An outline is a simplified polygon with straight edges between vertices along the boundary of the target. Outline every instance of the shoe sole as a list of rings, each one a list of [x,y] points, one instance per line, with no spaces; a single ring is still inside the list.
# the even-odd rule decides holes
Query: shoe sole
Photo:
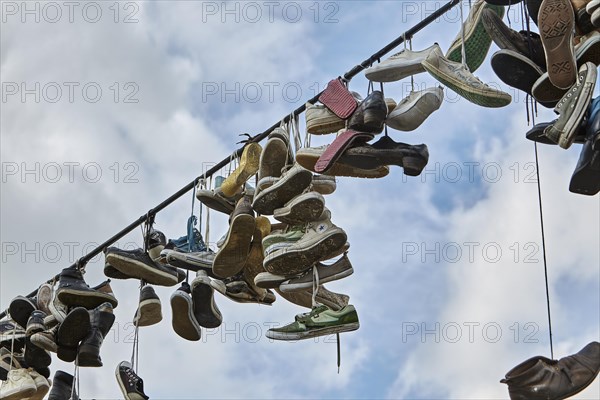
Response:
[[[106,256],[108,262],[115,268],[121,272],[130,276],[133,278],[142,279],[151,284],[163,286],[175,286],[178,282],[178,277],[168,272],[159,270],[151,267],[137,260],[115,253],[109,253]]]
[[[285,166],[287,161],[288,148],[283,140],[278,138],[269,138],[260,156],[258,175],[259,175],[258,180],[268,176],[277,177],[281,176],[281,171]]]
[[[569,90],[560,89],[555,86],[550,82],[547,71],[535,82],[531,90],[533,98],[541,104],[547,104],[549,109],[550,108],[555,106],[565,94]]]
[[[76,289],[64,288],[59,288],[57,291],[57,297],[59,301],[67,306],[80,306],[89,309],[95,308],[105,302],[109,302],[114,306],[114,297],[98,291],[81,291]]]
[[[423,93],[416,99],[407,104],[403,104],[401,108],[396,108],[389,113],[385,122],[388,127],[401,131],[411,131],[415,130],[424,123],[427,118],[434,112],[440,108],[443,98],[431,92]],[[440,91],[439,93],[444,93]]]
[[[214,290],[210,285],[210,277],[207,283],[203,277],[197,277],[191,284],[192,295],[194,314],[199,325],[206,328],[218,328],[222,323],[222,316],[214,300]]]
[[[309,192],[293,199],[284,206],[284,207],[274,210],[274,218],[278,221],[292,225],[315,221],[323,212],[325,204],[323,196],[316,192]]]
[[[330,116],[312,117],[307,114],[306,119],[306,128],[308,133],[315,135],[322,135],[334,133],[345,127],[345,121],[334,115]]]
[[[53,287],[48,284],[44,284],[39,287],[36,297],[37,308],[42,311],[47,315],[50,315],[49,304],[52,300],[53,294]]]
[[[120,377],[120,373],[119,369],[120,365],[117,365],[115,372],[116,379],[118,383],[122,393],[125,400],[146,400],[145,398],[140,395],[136,393],[128,393]]]
[[[168,264],[180,268],[190,270],[196,272],[200,270],[212,269],[213,260],[207,261],[193,257],[185,253],[173,251],[168,254],[166,259]]]
[[[377,65],[373,70],[365,72],[365,76],[368,80],[376,82],[395,82],[410,76],[416,75],[425,71],[421,65],[421,61],[419,59],[424,59],[424,54],[415,60],[415,63],[405,63],[400,65],[389,63],[376,69]]]
[[[144,327],[154,325],[162,321],[162,310],[161,303],[159,299],[149,299],[141,302],[140,303],[138,308],[137,315],[142,317],[134,318],[134,326]]]
[[[282,207],[291,200],[302,193],[312,183],[312,173],[305,169],[297,169],[293,174],[287,175],[276,183],[258,194],[254,200],[252,206],[254,210],[264,215],[273,215],[274,210]]]
[[[22,386],[18,388],[16,392],[12,393],[8,392],[3,394],[2,400],[20,400],[27,399],[33,396],[34,396],[37,391],[37,386],[31,387],[24,389]]]
[[[560,89],[567,89],[575,83],[577,74],[573,45],[574,13],[571,3],[567,0],[543,0],[538,15],[538,24],[541,38],[546,57],[547,69],[550,81],[555,86]]]
[[[497,108],[509,105],[513,98],[508,94],[503,92],[478,90],[465,85],[460,81],[453,77],[442,72],[426,60],[422,64],[427,71],[437,80],[445,85],[457,93],[462,97],[477,105],[490,108]]]
[[[501,81],[510,86],[518,89],[526,93],[531,94],[533,85],[542,76],[543,71],[528,58],[514,51],[508,50],[501,50],[493,54],[491,61],[492,68]]]
[[[362,169],[345,165],[336,162],[333,166],[321,175],[345,177],[350,177],[372,179],[383,178],[389,174],[389,167],[385,166],[371,170]],[[296,154],[296,161],[303,167],[314,172],[315,165],[320,157],[320,155],[302,153]]]
[[[257,275],[254,280],[255,286],[266,289],[272,289],[279,288],[280,284],[284,282],[290,278],[284,276],[271,274],[264,273],[264,275]]]
[[[40,348],[54,353],[57,353],[57,345],[54,340],[48,339],[43,335],[35,334],[31,336],[31,343]]]
[[[325,288],[324,286],[320,286],[316,296],[316,300],[318,303],[323,304],[334,310],[339,310],[349,304],[349,296],[332,292]],[[283,292],[276,288],[275,291],[288,301],[299,306],[311,309],[313,302],[311,290],[292,292]]]
[[[9,312],[12,319],[23,328],[26,329],[28,320],[32,312],[36,310],[36,308],[32,301],[24,297],[20,296],[11,301],[9,308]]]
[[[234,211],[235,205],[228,202],[225,198],[221,199],[216,196],[220,196],[216,194],[211,191],[198,190],[196,193],[196,198],[207,207],[216,211],[229,215]]]
[[[575,107],[568,120],[563,130],[559,139],[558,145],[567,150],[572,144],[578,131],[582,121],[586,114],[594,91],[597,74],[597,67],[589,63],[587,68],[590,73],[589,79],[584,78],[582,85],[584,85],[580,90],[577,100],[575,100]]]
[[[191,298],[188,300],[182,296],[177,294],[177,290],[171,297],[170,301],[172,309],[172,326],[175,332],[181,337],[190,341],[196,341],[200,340],[201,334],[201,328],[196,322],[193,313],[193,306]]]
[[[291,332],[289,333],[269,331],[266,332],[266,337],[275,340],[283,340],[287,341],[300,340],[339,333],[348,332],[358,330],[360,326],[359,322],[353,323],[336,326],[312,329],[310,331],[302,332]]]
[[[416,176],[420,175],[422,171],[428,163],[428,157],[409,156],[405,156],[406,152],[393,149],[389,150],[377,149],[370,147],[362,147],[360,150],[351,148],[347,150],[345,154],[339,158],[339,163],[355,166],[362,168],[375,168],[384,165],[394,165],[402,167],[405,175],[412,176]]]
[[[487,32],[482,22],[482,14],[484,9],[490,9],[502,18],[504,15],[504,7],[487,4],[478,10],[478,14],[475,19],[476,23],[472,25],[470,31],[464,33],[465,43],[465,50],[466,64],[471,72],[475,72],[481,65],[484,61],[491,46],[492,39]],[[456,62],[462,62],[462,50],[461,39],[451,46],[446,55],[449,60]]]
[[[285,283],[290,281],[289,280],[280,284],[279,289],[283,292],[291,292],[303,290],[312,290],[313,283],[312,281],[293,284]],[[348,269],[324,278],[319,277],[319,285],[334,281],[339,280],[352,275],[354,271],[352,267]]]
[[[332,253],[337,251],[344,246],[347,240],[347,235],[341,228],[335,228],[327,232],[322,236],[313,238],[307,243],[303,243],[297,242],[286,248],[276,250],[267,256],[264,261],[264,267],[266,271],[278,275],[295,275],[303,272],[317,262],[321,260],[329,258]]]
[[[239,166],[234,171],[234,172],[225,179],[220,188],[226,198],[234,196],[242,185],[247,181],[249,177],[257,173],[259,169],[259,162],[262,149],[260,145],[256,143],[249,143],[242,153]]]
[[[57,338],[57,343],[59,346],[72,347],[77,347],[80,341],[81,341],[87,336],[91,329],[90,317],[86,308],[79,307],[72,310],[67,316],[58,329]]]
[[[226,278],[234,275],[241,271],[248,256],[255,227],[255,218],[247,214],[240,214],[233,219],[225,242],[216,255],[213,263],[212,270],[217,277]]]

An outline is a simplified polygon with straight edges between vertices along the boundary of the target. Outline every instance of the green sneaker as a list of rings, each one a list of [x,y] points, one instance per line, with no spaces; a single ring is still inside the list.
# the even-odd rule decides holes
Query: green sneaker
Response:
[[[504,15],[504,7],[490,4],[482,0],[477,0],[473,5],[464,24],[465,54],[466,59],[465,61],[470,71],[473,72],[483,63],[491,45],[492,40],[484,27],[482,16],[484,10],[489,9],[496,13],[501,19]],[[460,31],[447,52],[446,56],[450,61],[458,62],[462,62],[462,33]]]
[[[298,340],[339,333],[357,330],[360,327],[357,313],[353,305],[348,305],[338,311],[334,311],[324,305],[319,305],[311,310],[309,313],[298,314],[295,318],[294,322],[280,328],[275,328],[269,329],[266,333],[266,337],[276,340]]]
[[[262,240],[262,244],[264,251],[264,255],[266,256],[278,249],[288,247],[302,238],[304,234],[304,230],[302,225],[290,226],[286,232],[278,231],[273,232],[267,236]]]

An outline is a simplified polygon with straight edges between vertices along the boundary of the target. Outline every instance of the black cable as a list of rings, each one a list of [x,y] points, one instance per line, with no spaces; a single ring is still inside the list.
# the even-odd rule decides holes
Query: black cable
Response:
[[[229,156],[162,202],[137,219],[74,263],[70,268],[74,268],[78,265],[83,265],[101,253],[108,247],[123,237],[148,220],[154,218],[156,214],[194,188],[198,180],[210,177],[230,162],[231,157]],[[348,81],[388,53],[406,40],[410,40],[415,34],[455,6],[459,4],[460,0],[452,0],[428,16],[397,38],[343,75],[343,79]],[[321,92],[276,123],[262,133],[248,139],[246,143],[253,142],[259,142],[264,139],[283,122],[285,124],[289,122],[292,115],[297,116],[304,112],[306,103],[313,103],[317,102]],[[234,157],[239,157],[243,150],[243,146],[233,153]],[[60,275],[58,274],[46,282],[48,283],[59,279]],[[37,293],[37,289],[26,296],[32,299]],[[6,316],[6,312],[0,312],[0,320]]]

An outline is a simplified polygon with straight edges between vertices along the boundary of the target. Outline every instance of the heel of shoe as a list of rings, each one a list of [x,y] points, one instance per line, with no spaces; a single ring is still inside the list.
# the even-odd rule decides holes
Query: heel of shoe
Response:
[[[402,163],[403,170],[405,175],[412,176],[416,176],[420,175],[427,163],[427,160],[421,157],[411,156],[413,157],[404,157]]]
[[[364,113],[364,125],[374,128],[379,128],[380,131],[383,127],[384,122],[387,115],[387,109],[373,108],[370,109],[366,109]]]

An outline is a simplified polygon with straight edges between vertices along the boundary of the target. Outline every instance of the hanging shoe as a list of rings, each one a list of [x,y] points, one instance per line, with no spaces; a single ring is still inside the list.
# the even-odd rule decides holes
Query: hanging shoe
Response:
[[[431,46],[421,51],[414,51],[405,49],[391,56],[387,59],[365,70],[365,76],[368,80],[376,82],[389,82],[398,81],[410,76],[425,72],[425,70],[422,66],[421,63],[430,53],[434,48],[439,49],[439,44],[435,43]],[[343,124],[338,130],[344,128]]]
[[[238,303],[271,305],[276,299],[273,293],[269,290],[265,290],[258,294],[244,279],[241,273],[238,275],[221,280],[215,279],[211,280],[211,286],[217,291],[229,299]]]
[[[53,285],[47,284],[49,283],[44,283],[39,287],[35,298],[36,302],[37,309],[43,311],[47,315],[51,314],[49,308],[49,304],[53,298]]]
[[[79,398],[76,392],[74,397],[72,397],[74,376],[70,374],[63,371],[57,370],[54,375],[53,381],[52,388],[49,395],[48,400],[78,400]]]
[[[261,191],[254,199],[252,203],[252,208],[257,212],[264,215],[273,215],[275,209],[283,207],[289,201],[303,192],[312,182],[312,173],[299,165],[297,162],[292,167],[283,173],[278,181],[274,184],[266,189]]]
[[[483,24],[482,17],[483,12],[487,9],[492,11],[497,14],[501,19],[504,15],[504,7],[489,4],[481,0],[477,0],[471,7],[469,14],[462,28],[451,45],[446,54],[447,59],[454,62],[460,63],[462,59],[462,51],[463,35],[465,42],[465,62],[470,72],[475,72],[483,62],[491,45],[492,40],[486,31]]]
[[[600,192],[600,150],[593,150],[593,140],[589,139],[583,146],[575,169],[570,180],[569,191],[574,193],[592,196]]]
[[[36,304],[30,299],[26,297],[22,296],[16,296],[11,302],[8,310],[12,320],[19,324],[22,328],[26,328],[28,320],[32,312],[37,309]]]
[[[264,250],[261,241],[271,233],[271,224],[268,218],[263,216],[258,216],[256,219],[256,223],[251,245],[249,254],[241,273],[243,279],[250,288],[252,292],[256,294],[259,299],[263,299],[269,295],[266,290],[255,285],[254,280],[259,273],[264,272],[263,262],[264,260]]]
[[[542,42],[545,51],[546,61],[550,82],[556,87],[560,89],[567,89],[575,84],[577,76],[577,69],[574,49],[573,44],[573,33],[575,22],[573,8],[569,0],[544,0],[541,4],[538,16],[538,20]]]
[[[229,198],[225,197],[220,189],[201,189],[200,186],[196,189],[196,198],[206,206],[211,209],[228,215],[232,212],[235,207],[235,201]]]
[[[509,104],[512,99],[509,94],[493,88],[485,84],[472,74],[463,64],[446,59],[439,50],[434,49],[428,57],[424,60],[422,64],[427,71],[436,79],[466,99],[478,105],[486,107],[503,107]]]
[[[325,305],[333,310],[340,310],[349,304],[349,296],[329,291],[328,289],[321,285],[318,289],[316,299],[316,303]],[[291,292],[283,292],[279,289],[275,289],[278,294],[288,301],[292,303],[308,309],[312,309],[313,299],[313,293],[312,289],[308,290]]]
[[[556,123],[557,119],[553,120],[555,121],[549,122],[539,123],[533,126],[526,134],[526,139],[533,141],[543,144],[552,145],[557,145],[557,143],[547,138],[545,132],[547,128]],[[585,143],[585,127],[588,122],[584,120],[578,129],[575,135],[574,143],[582,144]]]
[[[250,250],[250,246],[255,227],[255,222],[254,213],[252,209],[251,200],[249,196],[245,196],[238,201],[234,211],[230,217],[230,226],[224,243],[215,256],[212,268],[214,275],[218,277],[228,277],[237,274],[243,267]]]
[[[216,328],[221,325],[223,317],[214,299],[214,290],[210,283],[211,279],[205,271],[198,271],[196,277],[192,282],[191,287],[191,293],[193,304],[193,312],[196,320],[200,326],[207,328]]]
[[[5,381],[7,380],[8,372],[12,369],[18,369],[22,368],[18,360],[14,357],[10,350],[0,346],[0,380]]]
[[[52,361],[51,356],[49,352],[34,345],[30,340],[31,339],[26,339],[25,349],[24,356],[24,360],[27,366],[37,369],[45,368],[49,366]]]
[[[5,400],[20,400],[29,398],[35,394],[37,390],[37,386],[27,370],[23,368],[19,369],[14,369],[8,372],[7,377],[7,381],[0,386],[0,399]]]
[[[346,253],[344,256],[331,265],[327,265],[320,263],[315,264],[318,272],[319,283],[322,284],[341,279],[351,275],[354,271]],[[279,287],[281,292],[290,292],[302,290],[312,290],[313,280],[313,270],[309,269],[301,275],[287,280],[281,283]]]
[[[234,170],[232,174],[227,177],[220,187],[225,197],[230,197],[234,196],[250,177],[258,172],[260,156],[262,149],[258,143],[253,142],[246,145],[240,158],[239,166]]]
[[[573,142],[581,124],[586,114],[591,101],[597,77],[597,71],[596,66],[588,62],[581,67],[577,78],[577,82],[562,98],[554,110],[560,114],[556,122],[545,130],[545,135],[551,140],[557,143],[563,148],[568,149]]]
[[[271,328],[266,333],[266,337],[276,340],[299,340],[357,330],[360,326],[357,313],[353,305],[349,305],[338,311],[331,310],[326,305],[319,305],[307,313],[296,315],[294,322],[280,328]]]
[[[288,162],[293,162],[289,150],[289,134],[284,128],[278,127],[269,135],[264,148],[260,155],[259,163],[258,176],[259,181],[266,177],[273,177],[277,178],[281,176],[282,170]]]
[[[142,279],[151,284],[163,286],[173,286],[180,282],[177,269],[167,265],[163,265],[151,259],[147,252],[142,249],[128,251],[119,249],[114,247],[109,247],[105,252],[106,261],[113,267],[122,273],[137,279]]]
[[[510,86],[518,89],[526,93],[531,95],[533,86],[545,72],[529,58],[519,53],[512,50],[505,49],[497,51],[492,55],[491,62],[492,69],[502,82]],[[542,104],[546,107],[553,107],[557,102],[551,102]]]
[[[56,341],[57,333],[60,325],[55,325],[55,326],[47,330],[33,334],[30,339],[31,343],[36,346],[40,348],[50,352],[57,353],[58,349]]]
[[[372,179],[386,177],[389,173],[389,168],[385,166],[372,170],[367,170],[350,166],[336,162],[333,166],[326,171],[323,175],[333,176],[363,178]],[[315,172],[315,165],[328,147],[328,145],[323,145],[325,146],[301,148],[296,155],[296,162],[306,169]]]
[[[345,127],[345,121],[337,116],[324,105],[306,103],[305,108],[306,128],[308,133],[316,135],[320,135],[334,133]]]
[[[28,372],[30,376],[33,380],[36,386],[36,393],[32,396],[26,400],[42,400],[49,391],[50,389],[50,383],[48,379],[41,375],[36,371],[32,369],[29,369]]]
[[[530,400],[565,399],[578,393],[592,383],[600,370],[600,342],[591,342],[576,354],[565,357],[557,361],[541,356],[534,357],[527,360],[510,370],[500,382],[507,384],[511,400]]]
[[[368,95],[358,106],[348,121],[348,129],[361,132],[374,133],[378,133],[382,132],[388,109],[382,92],[375,90]]]
[[[276,220],[291,225],[296,225],[314,221],[322,214],[325,206],[325,202],[323,196],[315,191],[311,191],[299,195],[286,203],[284,207],[275,209],[273,215]]]
[[[153,287],[146,284],[140,291],[139,305],[134,316],[134,326],[144,327],[145,326],[150,326],[158,323],[163,319],[162,315],[160,298],[157,295]]]
[[[56,335],[57,353],[59,359],[66,362],[73,362],[77,357],[77,349],[80,343],[91,331],[91,324],[89,312],[85,307],[77,307],[71,310],[59,327]]]
[[[337,187],[336,180],[334,176],[324,175],[320,175],[318,174],[313,176],[310,188],[316,192],[320,193],[322,195],[327,195],[331,194],[335,191]]]
[[[398,104],[388,115],[385,121],[386,125],[391,128],[402,131],[412,131],[416,129],[435,111],[440,108],[443,101],[443,90],[440,86],[418,91],[413,91]]]
[[[67,306],[81,306],[90,309],[94,308],[106,301],[115,303],[116,299],[112,295],[90,288],[84,281],[82,271],[72,267],[61,270],[58,288],[56,291],[56,296],[60,302]]]
[[[184,282],[172,295],[170,300],[172,311],[172,326],[175,332],[181,337],[190,341],[198,341],[201,337],[201,328],[194,315],[193,301],[191,295],[190,285]]]
[[[83,339],[79,348],[77,359],[77,364],[81,367],[102,367],[102,363],[100,355],[100,349],[104,339],[112,327],[115,320],[113,312],[113,308],[111,304],[107,302],[94,309],[89,311],[89,317],[91,328],[87,336]]]
[[[34,310],[31,314],[26,325],[26,336],[29,337],[36,333],[45,331],[46,327],[44,323],[44,319],[47,315],[43,312],[38,310]]]
[[[115,374],[117,381],[125,399],[126,400],[148,400],[149,398],[144,392],[143,380],[134,372],[130,363],[126,361],[121,361],[116,368]]]
[[[211,270],[216,254],[210,249],[203,251],[186,253],[178,250],[170,250],[166,249],[161,252],[161,256],[164,257],[167,263],[175,267],[193,271],[198,271],[202,270],[206,271]]]
[[[279,288],[280,284],[284,282],[289,279],[289,277],[273,274],[269,272],[261,272],[255,276],[254,280],[255,286],[266,289],[274,289]]]

